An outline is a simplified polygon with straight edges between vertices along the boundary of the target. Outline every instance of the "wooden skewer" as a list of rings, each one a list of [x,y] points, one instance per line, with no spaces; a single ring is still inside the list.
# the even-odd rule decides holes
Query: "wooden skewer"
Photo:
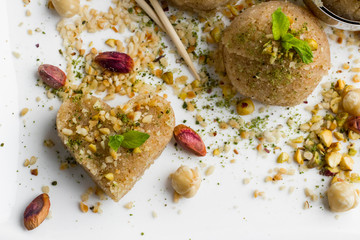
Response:
[[[177,49],[179,53],[185,61],[192,73],[196,79],[200,80],[200,76],[198,74],[192,61],[179,37],[176,32],[166,15],[159,3],[158,0],[150,0],[150,2],[158,16],[160,20],[163,24],[165,28],[165,29],[177,48]]]
[[[135,0],[137,3],[148,15],[160,28],[163,31],[165,31],[165,27],[164,26],[152,8],[147,4],[145,0]]]

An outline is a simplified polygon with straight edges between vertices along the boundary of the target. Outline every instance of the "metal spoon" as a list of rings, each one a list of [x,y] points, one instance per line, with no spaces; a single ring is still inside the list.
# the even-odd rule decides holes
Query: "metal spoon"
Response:
[[[324,6],[319,6],[313,1],[315,0],[303,0],[304,4],[311,10],[311,12],[321,20],[331,26],[340,29],[352,31],[360,31],[360,21],[357,21],[346,19],[335,14],[328,9]]]

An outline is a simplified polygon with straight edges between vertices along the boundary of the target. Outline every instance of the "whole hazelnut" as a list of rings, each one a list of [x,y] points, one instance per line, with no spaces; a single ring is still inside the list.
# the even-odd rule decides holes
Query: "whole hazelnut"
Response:
[[[343,100],[343,107],[344,111],[352,115],[356,116],[360,116],[360,89],[354,89],[349,91],[344,95]]]
[[[79,13],[80,11],[80,0],[51,0],[52,3],[55,9],[58,13],[60,16],[68,18],[73,16]]]
[[[177,193],[182,196],[189,198],[193,197],[197,192],[200,186],[201,181],[201,177],[198,168],[192,169],[187,166],[182,165],[172,174],[171,175],[172,186]]]
[[[354,189],[352,185],[352,184],[349,183],[345,181],[339,181],[341,182],[336,182],[332,184],[330,188],[328,189],[327,194],[329,204],[331,211],[336,212],[343,212],[348,211],[354,208],[358,205],[359,201],[359,195],[360,193],[358,189]]]

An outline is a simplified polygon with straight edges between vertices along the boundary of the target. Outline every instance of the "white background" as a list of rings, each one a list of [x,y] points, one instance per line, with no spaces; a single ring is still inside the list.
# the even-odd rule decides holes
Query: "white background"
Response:
[[[304,211],[303,204],[307,199],[304,193],[305,186],[315,190],[315,184],[321,187],[314,192],[325,194],[329,179],[321,176],[314,170],[299,175],[298,170],[294,176],[284,176],[284,180],[277,183],[264,183],[264,178],[268,175],[268,170],[280,166],[275,163],[276,156],[272,154],[266,158],[247,148],[242,148],[235,164],[230,164],[228,159],[213,158],[211,152],[205,158],[198,158],[181,151],[175,151],[173,139],[161,156],[127,195],[117,203],[110,200],[102,201],[103,214],[83,213],[79,210],[80,195],[94,184],[82,169],[78,167],[63,171],[59,170],[60,163],[58,158],[63,159],[69,155],[58,140],[55,128],[56,111],[61,103],[58,99],[47,100],[44,88],[36,86],[38,64],[46,63],[65,66],[64,60],[58,52],[62,42],[56,31],[56,24],[60,18],[54,13],[46,8],[45,0],[34,0],[25,8],[21,0],[1,1],[0,2],[0,19],[2,23],[0,76],[2,85],[0,89],[1,113],[0,142],[5,142],[5,147],[0,149],[2,168],[0,179],[1,190],[0,239],[102,239],[255,239],[291,239],[314,238],[331,239],[360,237],[358,225],[360,221],[359,209],[337,215],[330,212],[325,199],[310,203],[312,208]],[[167,176],[182,164],[193,167],[199,166],[199,160],[216,167],[214,174],[204,178],[198,193],[193,199],[182,199],[176,204],[172,202],[172,190]],[[39,194],[43,185],[50,185],[51,210],[52,218],[47,220],[38,228],[30,232],[23,227],[22,214],[28,203]],[[350,82],[351,76],[345,73],[335,74],[351,52],[358,56],[356,49],[331,42],[333,67],[323,82],[335,80],[340,77]],[[189,125],[195,127],[192,115],[181,108],[182,102],[172,95],[172,91],[167,91],[168,95],[176,114],[178,124],[187,118]],[[276,116],[293,112],[303,113],[303,119],[310,117],[303,109],[307,105],[303,104],[295,108],[288,110],[278,107],[269,107],[268,112],[275,114],[269,118],[272,124],[280,120]],[[40,170],[37,177],[31,175],[30,170],[22,165],[25,159],[33,156],[39,157],[36,166]],[[110,36],[106,33],[89,35],[90,39],[102,43]],[[92,0],[89,4],[94,4],[105,9],[110,5],[109,1]],[[313,106],[319,99],[320,86],[308,100]],[[43,145],[44,140],[50,138],[57,144],[52,150]],[[255,190],[265,191],[265,199],[252,197]],[[19,118],[19,111],[26,106],[31,110],[25,117]],[[35,32],[31,37],[26,30],[40,28],[45,34]],[[131,200],[136,206],[129,210],[122,207]],[[124,102],[124,99],[117,99],[110,103],[116,105]],[[24,15],[28,8],[33,13],[29,18]],[[355,159],[355,167],[359,169],[359,155]],[[13,57],[10,52],[20,53],[19,59]],[[245,178],[251,179],[248,185],[242,184]],[[290,187],[296,187],[292,194],[287,193]],[[55,180],[59,183],[54,188],[50,183]],[[9,27],[10,47],[8,42],[7,27]],[[157,212],[158,218],[153,218],[152,211]],[[208,136],[203,136],[207,144],[210,140]],[[34,101],[37,96],[43,99],[39,102]],[[296,164],[285,165],[297,169]],[[9,23],[5,22],[7,9]],[[89,203],[94,203],[98,200],[94,197]],[[12,71],[12,65],[15,69],[16,77]],[[279,190],[280,186],[285,186],[285,190]],[[54,106],[54,110],[50,111],[49,106]],[[203,176],[206,168],[201,169]]]

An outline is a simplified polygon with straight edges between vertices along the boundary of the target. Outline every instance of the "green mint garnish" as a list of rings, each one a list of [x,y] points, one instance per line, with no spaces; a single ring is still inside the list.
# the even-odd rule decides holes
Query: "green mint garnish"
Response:
[[[313,55],[310,47],[308,43],[307,42],[294,37],[293,35],[288,33],[283,37],[282,46],[286,51],[290,50],[292,48],[297,52],[304,63],[308,64],[312,62],[313,62]]]
[[[281,8],[278,8],[272,15],[272,29],[274,40],[279,40],[286,35],[288,31],[290,26],[290,22],[288,18],[281,10]]]
[[[292,34],[288,33],[290,25],[290,22],[288,18],[281,10],[279,7],[272,15],[272,31],[274,40],[280,40],[281,44],[285,51],[289,51],[290,49],[294,49],[300,57],[303,62],[307,64],[313,62],[313,56],[312,51],[308,43],[295,37]]]
[[[150,136],[149,134],[141,132],[135,131],[130,131],[123,134],[124,138],[124,140],[121,145],[122,147],[132,149],[136,148],[142,145]]]
[[[122,135],[112,135],[114,136],[110,136],[109,139],[108,146],[114,150],[117,151],[121,145],[124,139],[124,136]]]
[[[109,137],[109,139],[108,146],[114,150],[116,151],[118,150],[120,146],[125,148],[132,149],[139,147],[150,137],[150,135],[146,133],[135,131],[131,131],[127,132],[122,135],[114,135]]]

